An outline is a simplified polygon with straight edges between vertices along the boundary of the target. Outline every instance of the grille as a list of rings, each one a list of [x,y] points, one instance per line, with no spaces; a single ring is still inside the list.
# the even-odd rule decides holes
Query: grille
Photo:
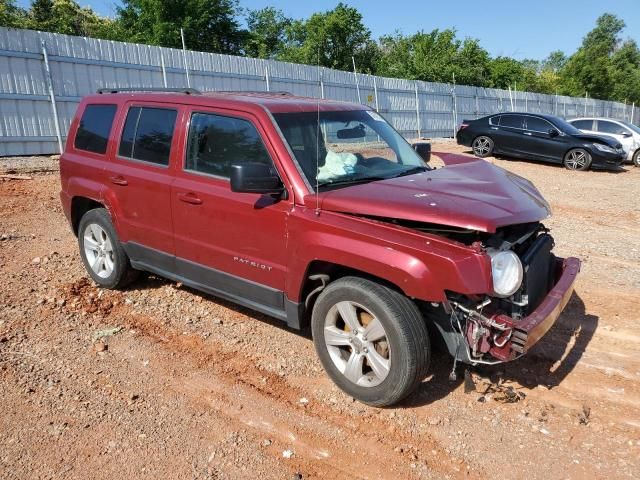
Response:
[[[535,240],[527,251],[523,254],[521,259],[523,264],[524,271],[523,290],[528,296],[528,300],[527,315],[537,308],[553,286],[554,267],[555,263],[555,257],[551,251],[554,245],[553,238],[547,234],[542,234]]]

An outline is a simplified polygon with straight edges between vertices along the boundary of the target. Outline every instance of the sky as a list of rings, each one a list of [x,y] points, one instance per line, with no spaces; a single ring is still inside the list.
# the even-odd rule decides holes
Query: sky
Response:
[[[503,55],[521,59],[542,59],[555,50],[561,50],[568,54],[573,53],[580,45],[585,34],[594,27],[597,17],[606,12],[615,14],[626,22],[626,28],[623,33],[623,38],[632,38],[640,44],[640,0],[538,0],[531,2],[496,0],[448,0],[342,0],[347,4],[357,8],[363,16],[364,23],[371,31],[374,38],[399,30],[406,35],[422,30],[429,32],[434,29],[456,28],[459,38],[471,37],[479,39],[481,44],[493,56]],[[291,0],[280,0],[269,5],[262,0],[240,0],[241,7],[255,9],[270,5],[280,9],[289,17],[306,18],[316,11],[325,11],[334,8],[338,1],[317,0],[313,1]],[[117,0],[77,0],[81,6],[89,6],[102,16],[115,16]],[[28,6],[29,0],[19,0],[19,5]]]

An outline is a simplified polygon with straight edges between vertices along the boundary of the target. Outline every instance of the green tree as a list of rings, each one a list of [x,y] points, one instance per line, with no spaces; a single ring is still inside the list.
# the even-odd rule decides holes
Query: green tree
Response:
[[[480,46],[478,41],[474,39],[467,39],[463,41],[457,40],[455,30],[448,29],[443,31],[435,30],[429,33],[419,32],[410,36],[405,36],[399,33],[381,38],[380,43],[381,55],[377,71],[382,75],[403,78],[442,82],[452,82],[455,76],[456,83],[469,85],[484,86],[489,75],[489,54]]]
[[[622,45],[613,55],[611,59],[610,77],[613,84],[611,99],[619,101],[634,102],[640,106],[640,51],[635,41],[631,40],[627,40]]]
[[[625,25],[622,20],[611,14],[604,14],[597,19],[596,27],[585,36],[581,46],[568,60],[561,74],[561,83],[563,92],[572,95],[582,96],[587,92],[592,98],[609,99],[614,89],[611,77],[611,58],[619,42],[619,35]]]
[[[291,24],[292,20],[284,16],[283,12],[273,7],[267,7],[257,10],[249,10],[247,17],[247,21],[248,33],[244,48],[245,54],[251,57],[262,58],[273,58],[281,52],[285,41],[285,34],[287,27]]]
[[[202,51],[233,54],[239,53],[247,33],[240,29],[238,20],[239,8],[237,0],[124,0],[122,7],[118,8],[118,26],[128,41],[171,47],[181,48],[180,28],[184,29],[185,41],[189,49]]]
[[[15,0],[0,0],[0,26],[19,28],[24,28],[26,17],[26,12],[21,8],[17,6]]]
[[[314,14],[306,20],[294,20],[286,28],[286,39],[282,51],[277,57],[282,60],[315,65],[318,61],[321,66],[344,70],[352,70],[352,55],[359,71],[373,73],[376,67],[377,53],[377,46],[371,38],[371,33],[362,22],[362,16],[357,9],[340,3],[332,10]]]

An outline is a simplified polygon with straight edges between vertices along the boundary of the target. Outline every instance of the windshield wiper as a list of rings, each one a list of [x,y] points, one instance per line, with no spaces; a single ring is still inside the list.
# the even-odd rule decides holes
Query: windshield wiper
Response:
[[[428,167],[424,166],[416,166],[401,172],[391,178],[395,178],[424,172],[430,170]]]
[[[318,188],[322,187],[331,186],[351,185],[355,184],[371,182],[371,181],[384,180],[390,177],[376,176],[367,176],[365,177],[357,177],[347,178],[336,180],[329,180],[318,183]]]

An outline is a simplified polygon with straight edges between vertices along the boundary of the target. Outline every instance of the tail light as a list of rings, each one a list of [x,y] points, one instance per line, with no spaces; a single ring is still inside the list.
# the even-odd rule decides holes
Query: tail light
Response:
[[[468,127],[470,125],[466,123],[461,123],[458,129],[458,133],[459,132]]]

